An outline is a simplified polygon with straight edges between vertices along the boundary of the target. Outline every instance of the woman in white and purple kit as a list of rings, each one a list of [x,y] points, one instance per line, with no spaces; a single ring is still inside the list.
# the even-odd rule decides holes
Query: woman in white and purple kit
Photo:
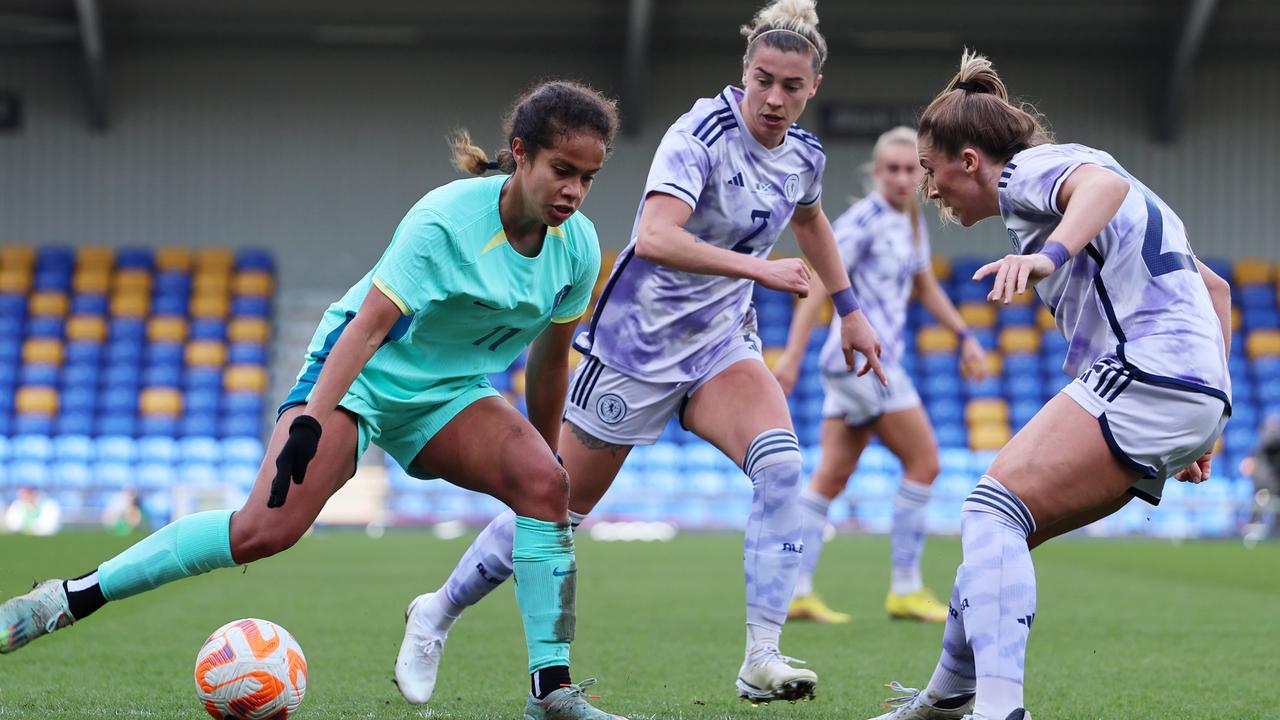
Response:
[[[986,360],[983,349],[933,275],[928,234],[918,198],[921,170],[917,155],[915,130],[899,126],[880,135],[873,149],[870,173],[876,190],[853,205],[832,224],[848,275],[883,346],[882,362],[890,384],[885,388],[868,376],[858,377],[848,371],[840,355],[837,334],[829,333],[820,355],[824,393],[820,462],[802,496],[805,553],[788,618],[833,623],[850,623],[852,616],[831,609],[813,589],[813,576],[820,560],[829,505],[846,487],[860,457],[874,435],[901,461],[903,474],[894,498],[890,538],[891,576],[885,607],[890,617],[930,622],[944,622],[948,611],[924,585],[920,567],[925,543],[926,508],[939,467],[939,452],[929,420],[911,380],[902,365],[907,308],[912,292],[939,323],[961,336],[961,371],[966,378],[978,380],[985,376]],[[787,393],[795,386],[814,322],[827,302],[817,291],[797,305],[786,347],[772,370]]]
[[[761,10],[743,32],[747,39],[741,88],[731,87],[699,101],[666,132],[652,164],[628,247],[620,254],[587,331],[576,342],[586,356],[572,379],[558,449],[571,479],[571,521],[579,523],[607,491],[632,446],[654,443],[671,417],[678,414],[684,426],[738,462],[755,487],[745,544],[747,648],[735,685],[740,696],[755,702],[811,697],[818,678],[813,671],[791,667],[777,646],[803,552],[800,509],[801,455],[784,395],[762,360],[751,299],[753,283],[803,296],[809,288],[809,270],[801,259],[767,260],[782,230],[789,227],[831,294],[839,311],[842,354],[850,365],[855,350],[868,359],[861,372],[879,371],[879,342],[855,300],[820,201],[825,155],[817,138],[793,124],[818,89],[826,48],[812,0],[779,0]],[[474,542],[441,590],[419,597],[411,607],[396,675],[402,692],[419,703],[431,695],[445,635],[456,616],[511,574],[511,514],[496,517]]]
[[[1056,144],[1031,109],[1009,103],[1006,89],[986,58],[966,52],[959,72],[922,114],[918,150],[929,195],[965,227],[999,214],[1016,252],[979,269],[974,278],[995,277],[988,300],[1006,303],[1033,285],[1069,343],[1064,370],[1074,378],[1002,450],[961,507],[962,564],[958,570],[937,668],[924,691],[902,689],[898,708],[879,719],[930,720],[967,717],[976,720],[1029,720],[1023,697],[1025,646],[1036,615],[1036,579],[1029,551],[1045,541],[1112,514],[1136,496],[1156,505],[1167,477],[1199,483],[1209,476],[1211,450],[1231,413],[1227,353],[1230,312],[1230,287],[1193,255],[1182,222],[1169,206],[1104,152],[1076,144]]]

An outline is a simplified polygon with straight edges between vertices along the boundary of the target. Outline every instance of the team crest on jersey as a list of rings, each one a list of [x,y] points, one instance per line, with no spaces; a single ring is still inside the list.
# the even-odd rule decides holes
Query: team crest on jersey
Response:
[[[627,414],[627,405],[621,396],[613,393],[609,393],[600,397],[596,405],[597,416],[604,422],[611,425],[620,422]]]
[[[786,179],[784,185],[784,196],[788,202],[794,202],[798,200],[799,195],[800,177],[796,174],[791,174]]]
[[[1007,229],[1009,239],[1012,244],[1015,251],[1020,251],[1020,242],[1018,237],[1015,232],[1011,229]]]
[[[565,285],[556,295],[553,302],[553,310],[556,309],[567,296],[572,289],[572,285]]]

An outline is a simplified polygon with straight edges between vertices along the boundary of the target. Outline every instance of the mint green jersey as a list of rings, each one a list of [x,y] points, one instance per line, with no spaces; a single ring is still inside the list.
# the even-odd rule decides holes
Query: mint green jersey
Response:
[[[429,192],[408,211],[376,266],[326,311],[310,345],[308,359],[282,409],[305,402],[332,347],[374,285],[396,304],[403,315],[353,383],[340,405],[373,423],[372,439],[377,442],[378,428],[387,429],[411,422],[455,399],[465,390],[488,386],[485,375],[505,371],[517,357],[549,324],[575,322],[586,310],[599,271],[600,251],[594,224],[579,212],[557,228],[548,228],[540,253],[533,258],[518,253],[506,240],[499,213],[499,195],[509,175],[458,180]]]

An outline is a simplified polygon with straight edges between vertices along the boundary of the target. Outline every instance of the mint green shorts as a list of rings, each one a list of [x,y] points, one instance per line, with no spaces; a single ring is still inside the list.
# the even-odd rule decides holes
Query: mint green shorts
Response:
[[[440,389],[445,391],[443,401],[425,403],[413,413],[399,412],[392,414],[380,412],[370,399],[348,392],[338,405],[357,416],[358,434],[358,445],[355,456],[357,463],[371,443],[376,444],[397,461],[411,476],[423,479],[432,479],[439,477],[422,473],[414,469],[412,462],[426,444],[462,410],[480,399],[502,395],[482,376],[448,384],[447,388],[434,388],[432,395],[441,396]],[[319,374],[318,370],[313,373],[304,373],[278,409],[277,418],[288,408],[306,404]]]

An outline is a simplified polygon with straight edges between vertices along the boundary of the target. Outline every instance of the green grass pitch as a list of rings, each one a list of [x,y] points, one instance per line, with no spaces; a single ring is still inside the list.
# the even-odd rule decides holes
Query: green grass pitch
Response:
[[[405,605],[415,594],[438,586],[471,538],[443,541],[422,533],[390,533],[377,541],[355,533],[330,532],[311,535],[288,553],[241,570],[224,570],[107,607],[85,622],[0,659],[0,718],[203,718],[193,690],[193,657],[208,633],[231,619],[256,616],[281,623],[297,637],[309,660],[310,683],[301,718],[519,718],[528,684],[519,618],[509,583],[462,619],[449,637],[435,700],[426,708],[404,704],[391,680]],[[670,543],[606,543],[580,538],[579,625],[573,653],[575,679],[599,676],[600,706],[632,718],[860,720],[876,714],[890,679],[915,687],[925,682],[937,657],[941,627],[887,621],[881,608],[888,575],[888,549],[885,537],[841,536],[827,546],[817,585],[834,607],[854,613],[855,623],[844,626],[790,625],[784,635],[783,652],[805,659],[821,676],[816,702],[752,707],[737,700],[732,686],[743,647],[741,537],[729,535],[685,535]],[[1036,550],[1040,607],[1030,645],[1027,702],[1037,720],[1280,718],[1280,545],[1245,550],[1238,542],[1175,544],[1151,541],[1098,541],[1071,538]],[[35,578],[81,573],[134,539],[74,532],[48,540],[0,536],[0,595],[22,593]],[[955,538],[933,538],[927,547],[925,575],[932,588],[946,598],[960,553]]]

